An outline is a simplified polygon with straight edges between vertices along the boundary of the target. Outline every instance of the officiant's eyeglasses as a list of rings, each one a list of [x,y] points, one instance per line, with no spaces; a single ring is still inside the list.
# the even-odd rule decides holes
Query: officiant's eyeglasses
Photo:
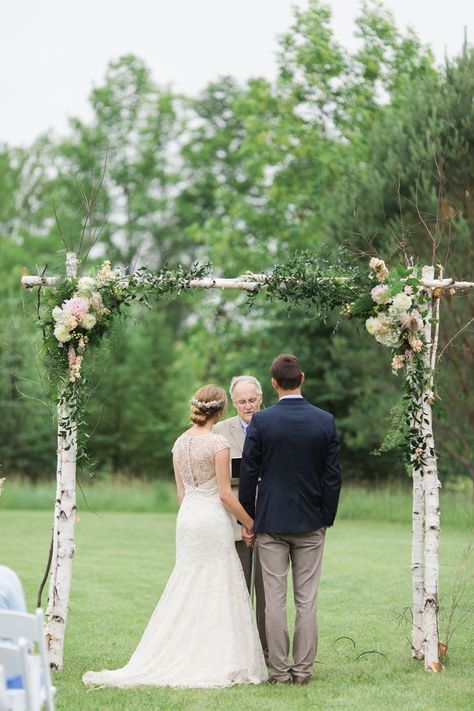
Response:
[[[253,397],[245,400],[237,400],[236,403],[237,405],[242,406],[246,405],[247,403],[251,405],[253,405],[259,401],[259,398],[257,397]]]

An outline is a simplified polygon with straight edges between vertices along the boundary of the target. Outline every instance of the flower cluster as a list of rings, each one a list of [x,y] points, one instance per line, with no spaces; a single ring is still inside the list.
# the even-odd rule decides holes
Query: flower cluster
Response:
[[[373,314],[367,318],[365,323],[367,330],[379,343],[394,350],[392,362],[392,372],[397,373],[403,366],[412,361],[414,353],[420,353],[423,348],[424,340],[423,331],[425,324],[422,313],[427,296],[415,274],[413,268],[404,268],[394,271],[393,279],[383,260],[373,257],[368,264],[373,271],[372,278],[376,278],[379,283],[371,289],[372,309]]]
[[[169,300],[190,287],[192,281],[208,274],[209,265],[194,264],[186,271],[180,266],[173,270],[166,268],[154,274],[142,266],[130,275],[121,268],[113,268],[107,259],[95,274],[74,278],[68,277],[58,279],[55,288],[43,294],[44,302],[40,304],[38,324],[42,329],[45,354],[45,363],[49,385],[58,405],[59,419],[59,433],[61,437],[77,437],[78,460],[92,465],[87,453],[88,435],[77,423],[83,423],[91,388],[84,367],[85,355],[97,350],[116,318],[127,316],[127,310],[134,302],[149,306],[154,301]]]
[[[52,317],[54,321],[54,336],[61,347],[68,343],[67,357],[69,368],[69,379],[73,384],[81,377],[80,372],[84,351],[89,339],[89,333],[110,314],[110,310],[104,306],[103,299],[100,290],[106,287],[117,289],[123,288],[126,278],[121,270],[111,270],[110,261],[105,261],[95,277],[85,276],[79,279],[73,295],[62,302],[61,306],[56,306],[52,311]]]
[[[214,400],[206,402],[205,401],[201,401],[193,397],[190,402],[192,406],[196,407],[199,410],[206,412],[221,409],[224,405],[224,400]]]

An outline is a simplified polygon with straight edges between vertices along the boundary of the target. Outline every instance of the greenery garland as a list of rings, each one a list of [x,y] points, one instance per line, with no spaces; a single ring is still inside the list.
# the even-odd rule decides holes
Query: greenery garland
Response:
[[[392,372],[396,375],[403,369],[405,374],[401,402],[392,410],[390,429],[377,453],[399,446],[408,465],[421,466],[425,456],[432,455],[424,429],[421,405],[424,398],[431,405],[435,398],[431,389],[432,373],[425,357],[426,349],[425,329],[429,312],[431,292],[423,287],[418,266],[399,265],[389,270],[384,261],[376,257],[370,258],[368,270],[350,261],[342,248],[333,260],[305,252],[297,254],[273,270],[262,283],[266,290],[266,298],[272,301],[284,301],[289,310],[296,306],[304,306],[309,317],[326,320],[336,307],[343,318],[364,320],[367,331],[392,352]],[[252,303],[256,294],[252,294],[248,297]]]
[[[45,353],[45,367],[58,409],[59,417],[58,435],[65,438],[71,435],[73,428],[77,429],[78,460],[83,464],[92,465],[87,453],[87,441],[89,436],[85,429],[84,415],[90,394],[87,379],[82,370],[84,356],[93,350],[97,350],[117,317],[124,315],[133,302],[140,302],[149,307],[152,302],[174,299],[184,290],[189,289],[192,280],[201,278],[209,272],[209,265],[194,264],[187,272],[180,265],[174,270],[164,269],[157,273],[153,273],[142,267],[130,275],[120,268],[112,269],[110,262],[105,261],[95,275],[78,278],[64,278],[48,291],[39,311],[39,324],[42,330]]]
[[[296,254],[286,262],[275,267],[248,297],[251,306],[262,287],[268,300],[285,302],[289,310],[298,305],[305,307],[308,315],[325,321],[336,308],[342,317],[363,319],[367,330],[377,341],[392,350],[392,372],[396,375],[403,369],[405,375],[401,402],[393,409],[391,428],[378,452],[399,446],[409,464],[421,467],[424,457],[429,453],[421,405],[424,399],[432,404],[434,395],[431,389],[432,373],[425,357],[427,344],[425,335],[431,294],[422,284],[417,266],[399,265],[389,270],[383,260],[373,256],[367,270],[350,261],[341,249],[334,260],[306,252]],[[47,358],[46,363],[49,379],[55,390],[60,415],[59,434],[64,437],[70,435],[72,427],[78,427],[78,459],[87,458],[87,434],[84,429],[84,417],[88,396],[87,381],[81,370],[84,354],[99,346],[115,318],[135,301],[148,305],[152,301],[174,298],[182,291],[189,288],[192,280],[201,278],[209,273],[209,265],[194,264],[188,272],[180,266],[175,271],[165,270],[153,274],[143,267],[130,276],[121,269],[112,269],[109,261],[105,261],[94,276],[84,276],[78,279],[63,279],[47,294],[45,315],[40,318]]]

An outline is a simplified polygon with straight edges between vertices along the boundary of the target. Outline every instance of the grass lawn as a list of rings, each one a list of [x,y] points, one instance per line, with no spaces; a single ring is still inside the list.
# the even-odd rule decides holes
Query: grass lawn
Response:
[[[58,711],[113,710],[185,710],[240,711],[248,708],[254,711],[326,711],[353,710],[456,711],[474,708],[474,600],[472,562],[469,581],[455,618],[457,628],[450,642],[445,673],[425,673],[421,664],[410,659],[409,632],[400,621],[399,613],[411,603],[410,570],[410,527],[399,523],[341,520],[328,532],[319,599],[319,652],[313,680],[307,687],[270,686],[236,687],[224,690],[200,690],[138,689],[126,691],[109,689],[87,691],[79,681],[84,670],[119,667],[124,664],[135,647],[170,574],[174,561],[174,513],[101,513],[81,512],[77,528],[77,543],[69,617],[67,627],[64,671],[55,675]],[[24,583],[29,608],[33,610],[49,547],[51,513],[44,511],[1,510],[0,515],[0,562],[15,568]],[[463,555],[473,536],[469,530],[445,526],[442,531],[441,600],[441,638],[449,611],[451,586],[459,571]]]

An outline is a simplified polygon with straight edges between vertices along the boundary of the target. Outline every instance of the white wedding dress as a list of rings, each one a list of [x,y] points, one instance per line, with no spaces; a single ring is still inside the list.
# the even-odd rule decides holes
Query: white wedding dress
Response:
[[[185,433],[175,443],[173,450],[176,465],[184,483],[185,493],[177,518],[176,533],[176,563],[162,596],[130,661],[121,669],[85,673],[82,680],[85,684],[128,688],[143,685],[188,688],[226,687],[235,684],[257,684],[267,679],[267,671],[240,562],[236,552],[230,515],[224,508],[219,498],[214,461],[216,452],[230,446],[224,437],[213,433],[191,436]]]

